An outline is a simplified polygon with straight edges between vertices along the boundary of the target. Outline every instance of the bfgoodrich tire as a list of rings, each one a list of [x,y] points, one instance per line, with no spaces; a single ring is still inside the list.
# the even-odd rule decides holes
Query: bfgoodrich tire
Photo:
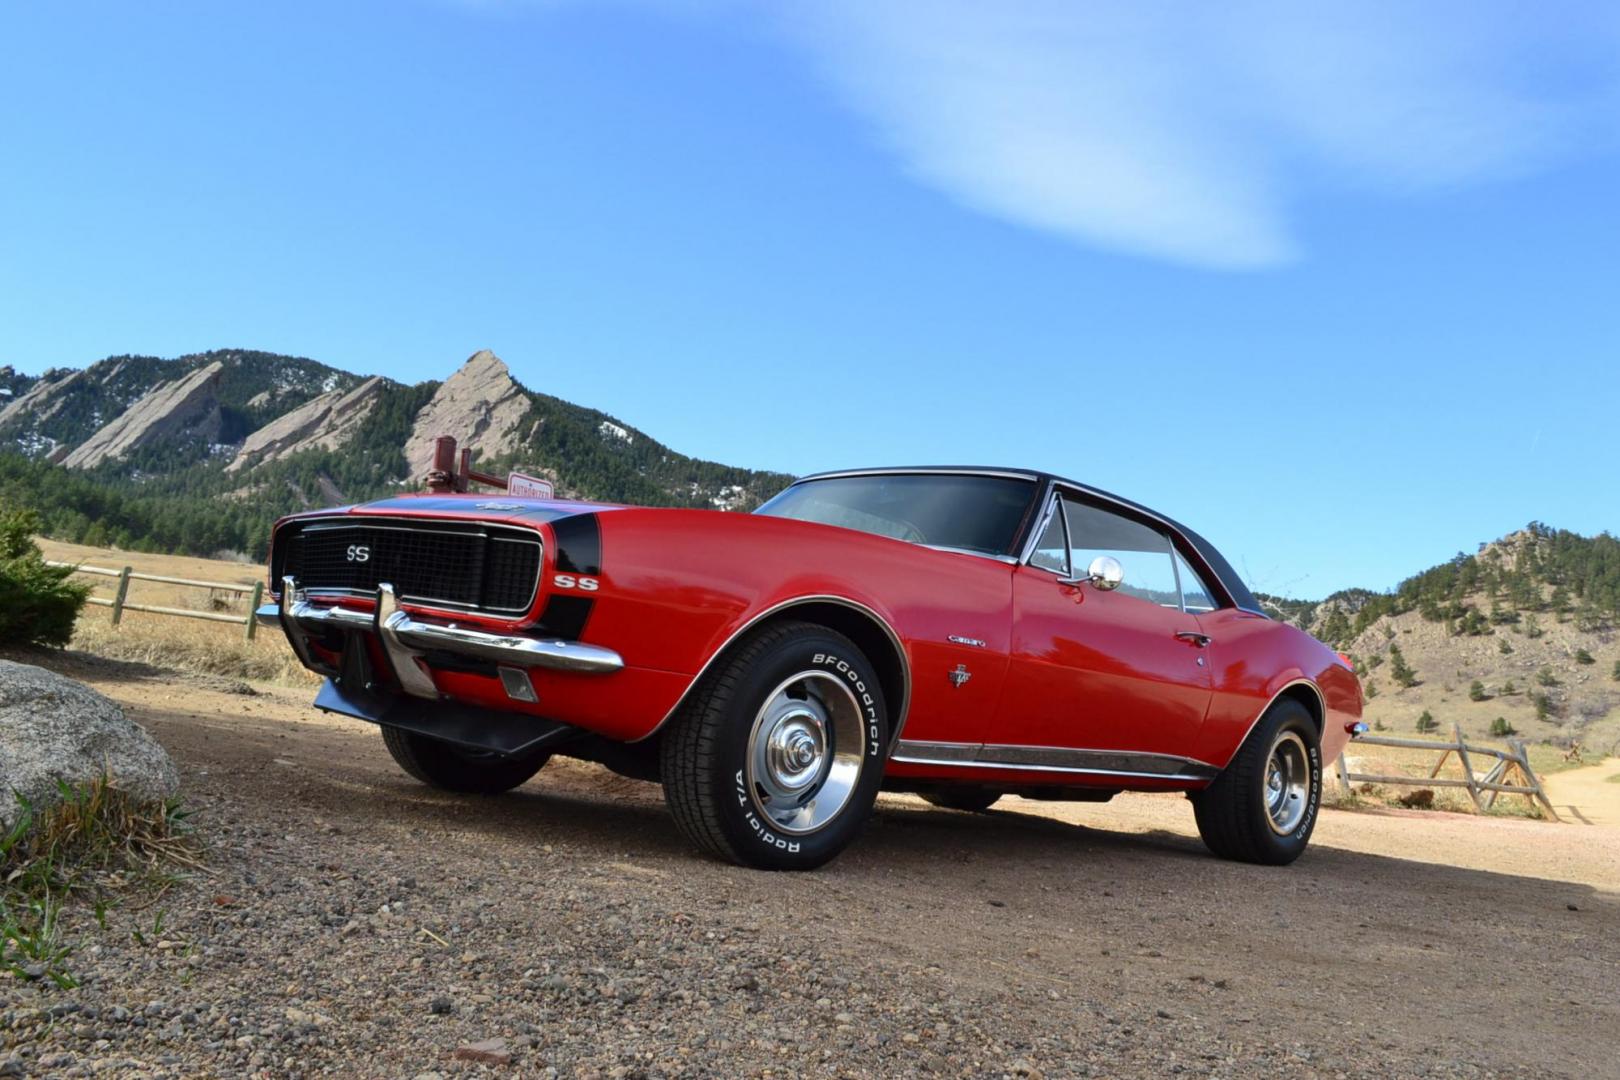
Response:
[[[808,870],[826,863],[852,841],[871,811],[881,779],[889,728],[883,692],[873,665],[848,638],[816,624],[792,622],[773,625],[754,635],[706,676],[671,722],[662,739],[660,768],[666,801],[681,832],[698,847],[723,859],[764,870]]]
[[[1322,784],[1321,752],[1316,724],[1305,707],[1294,700],[1283,700],[1274,704],[1252,731],[1228,766],[1210,786],[1192,797],[1201,838],[1213,853],[1228,859],[1270,865],[1285,865],[1297,859],[1307,846],[1318,814]]]
[[[515,788],[534,776],[549,759],[549,753],[508,756],[465,749],[450,743],[384,725],[381,730],[385,744],[397,764],[409,775],[423,783],[443,790],[461,793],[496,794]]]

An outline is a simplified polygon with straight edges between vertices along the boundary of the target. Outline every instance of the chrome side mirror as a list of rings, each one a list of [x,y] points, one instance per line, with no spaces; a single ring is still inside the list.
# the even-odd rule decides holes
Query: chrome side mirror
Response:
[[[1108,555],[1099,555],[1090,564],[1087,571],[1087,579],[1092,586],[1101,591],[1112,591],[1122,584],[1124,577],[1123,567],[1117,559]]]

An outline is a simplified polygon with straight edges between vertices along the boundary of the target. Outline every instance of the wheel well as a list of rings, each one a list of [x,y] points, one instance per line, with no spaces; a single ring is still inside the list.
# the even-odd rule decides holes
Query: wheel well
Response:
[[[1318,737],[1322,735],[1325,723],[1324,704],[1319,691],[1312,684],[1301,682],[1288,687],[1278,696],[1277,700],[1291,699],[1300,703],[1311,716],[1316,725]]]
[[[861,609],[834,600],[813,600],[781,608],[750,629],[751,633],[788,620],[814,623],[835,631],[850,639],[875,666],[882,688],[889,723],[891,745],[898,736],[909,698],[909,673],[901,650],[885,625],[874,616]]]

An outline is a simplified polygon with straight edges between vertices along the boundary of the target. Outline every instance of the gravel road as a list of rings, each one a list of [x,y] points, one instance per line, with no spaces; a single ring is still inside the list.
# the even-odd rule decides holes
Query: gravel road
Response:
[[[395,769],[373,727],[316,714],[305,692],[266,688],[249,697],[205,681],[65,658],[52,665],[118,699],[175,754],[214,875],[175,889],[145,911],[113,910],[103,931],[83,911],[74,916],[76,992],[0,981],[0,1076],[873,1076],[1620,1076],[1620,829],[1418,813],[1324,811],[1312,850],[1291,869],[1221,863],[1203,853],[1184,799],[1131,795],[1102,806],[1044,806],[1013,800],[987,816],[937,810],[909,797],[885,797],[861,841],[823,872],[790,876],[746,871],[690,854],[662,808],[658,788],[557,761],[517,793],[497,798],[452,797],[421,788]]]

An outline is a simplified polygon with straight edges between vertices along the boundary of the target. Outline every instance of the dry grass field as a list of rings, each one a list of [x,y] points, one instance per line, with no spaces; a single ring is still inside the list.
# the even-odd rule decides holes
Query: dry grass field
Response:
[[[124,612],[120,625],[112,626],[110,608],[87,605],[78,622],[71,647],[109,658],[138,662],[172,670],[294,685],[315,685],[318,680],[303,670],[279,633],[259,633],[252,642],[245,639],[242,626],[133,611]],[[113,569],[130,566],[135,572],[249,586],[264,577],[263,566],[185,556],[158,555],[84,546],[40,538],[37,542],[49,560]],[[131,580],[127,597],[129,602],[243,616],[248,612],[249,597],[232,591],[214,591],[163,583]],[[114,578],[84,575],[80,579],[92,585],[94,596],[112,598],[117,584]]]

